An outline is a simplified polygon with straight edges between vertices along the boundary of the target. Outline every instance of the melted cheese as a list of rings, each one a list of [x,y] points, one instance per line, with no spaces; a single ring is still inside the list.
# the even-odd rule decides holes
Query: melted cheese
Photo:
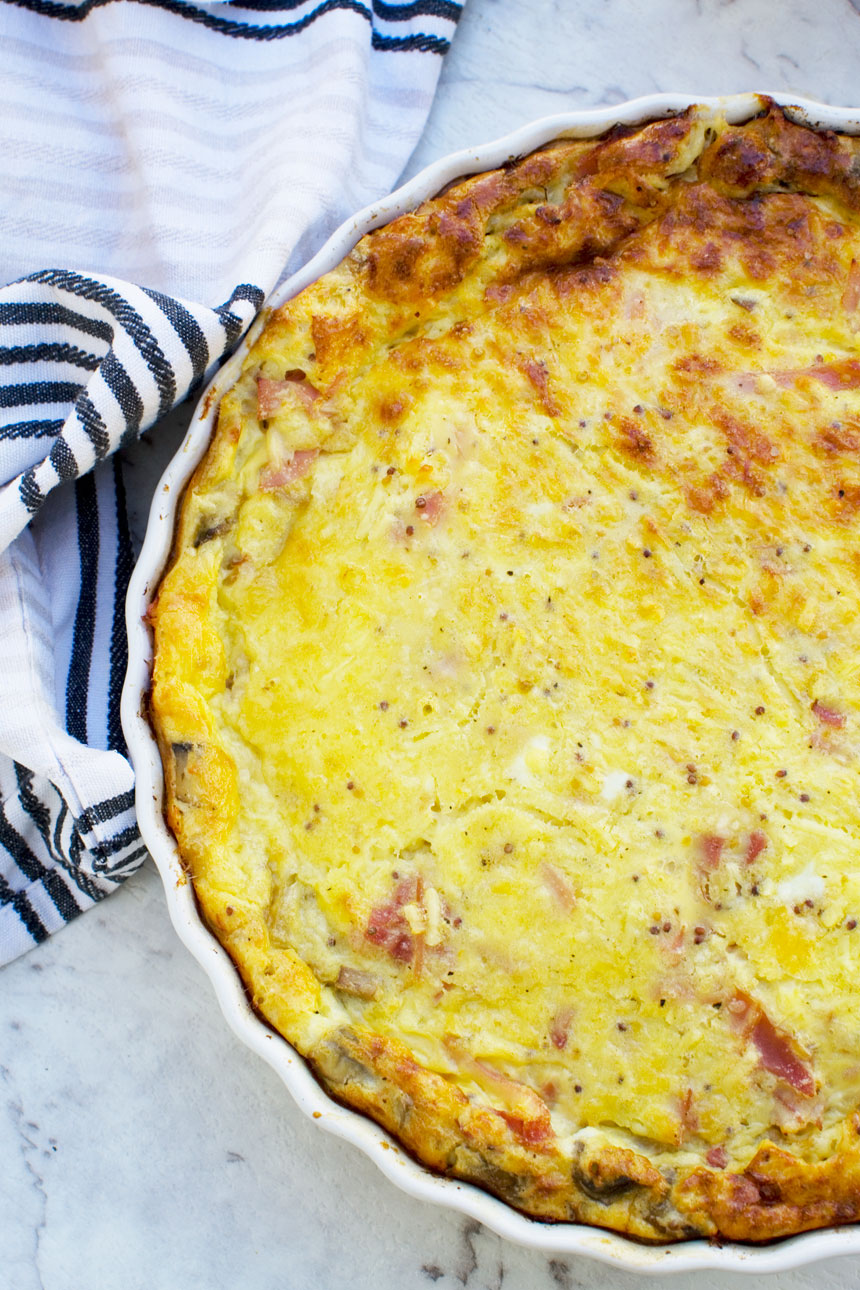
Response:
[[[215,832],[197,828],[193,795],[177,790],[171,807],[205,907],[262,999],[247,943],[289,957],[289,1016],[265,1006],[304,1052],[338,1025],[403,1043],[419,1065],[506,1119],[502,1128],[534,1148],[544,1112],[561,1159],[573,1159],[594,1137],[664,1167],[744,1169],[762,1142],[775,1141],[809,1164],[828,1159],[858,1098],[860,630],[856,512],[860,504],[860,370],[856,279],[860,223],[838,196],[768,190],[738,195],[712,179],[727,126],[695,116],[652,195],[594,258],[509,264],[549,197],[526,190],[487,220],[480,257],[445,290],[431,284],[404,304],[397,278],[373,285],[388,244],[368,238],[345,266],[286,307],[259,339],[224,406],[214,455],[185,504],[185,541],[160,593],[154,703],[164,745],[215,746],[233,769],[235,804]],[[572,145],[555,160],[556,202],[568,201],[587,145]],[[176,707],[182,686],[202,711],[193,721]],[[209,644],[186,634],[198,614]]]

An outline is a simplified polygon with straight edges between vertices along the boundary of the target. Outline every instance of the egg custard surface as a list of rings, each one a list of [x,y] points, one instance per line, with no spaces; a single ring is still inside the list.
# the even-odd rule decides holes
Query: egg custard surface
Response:
[[[857,1218],[860,1210],[860,808],[858,782],[860,691],[860,146],[854,139],[802,127],[771,105],[739,127],[703,109],[590,141],[560,141],[501,170],[473,177],[363,239],[341,265],[272,315],[223,401],[214,439],[183,500],[171,563],[149,614],[156,642],[151,705],[165,767],[168,816],[206,921],[234,959],[256,1009],[297,1048],[332,1095],[377,1119],[429,1168],[482,1185],[532,1217],[597,1224],[652,1241],[705,1236],[757,1241]]]

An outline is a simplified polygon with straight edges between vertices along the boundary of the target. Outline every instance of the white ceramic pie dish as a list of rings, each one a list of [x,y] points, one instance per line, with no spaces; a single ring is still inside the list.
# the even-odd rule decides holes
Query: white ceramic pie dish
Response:
[[[414,1161],[377,1124],[329,1099],[297,1052],[252,1011],[234,964],[203,924],[162,811],[163,783],[160,757],[146,713],[151,661],[151,637],[143,617],[161,576],[171,548],[176,509],[186,483],[209,442],[221,394],[232,384],[263,321],[259,319],[237,352],[216,375],[201,400],[184,441],[162,477],[153,500],[144,545],[129,587],[127,602],[129,665],[122,700],[122,722],[136,776],[136,802],[140,831],[162,875],[171,918],[179,936],[210,977],[223,1013],[234,1032],[277,1071],[301,1109],[322,1127],[361,1148],[393,1182],[412,1195],[460,1211],[513,1241],[559,1255],[579,1254],[644,1274],[709,1268],[762,1273],[797,1267],[813,1260],[860,1252],[860,1226],[807,1233],[762,1247],[692,1241],[676,1245],[645,1246],[620,1235],[575,1224],[553,1225],[529,1219],[472,1185],[438,1177]],[[282,285],[266,304],[276,308],[339,263],[364,234],[411,209],[456,178],[497,166],[559,136],[591,137],[617,124],[636,124],[680,111],[697,101],[723,110],[732,123],[747,119],[759,109],[759,97],[750,93],[719,99],[665,94],[640,98],[614,107],[561,114],[541,119],[497,141],[456,153],[435,163],[390,196],[351,217],[304,268]],[[773,93],[773,97],[806,123],[860,134],[860,109],[838,108]]]

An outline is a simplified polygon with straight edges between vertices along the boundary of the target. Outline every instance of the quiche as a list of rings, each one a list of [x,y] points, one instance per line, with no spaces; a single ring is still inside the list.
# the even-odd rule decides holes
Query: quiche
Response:
[[[234,960],[257,1012],[296,1047],[332,1096],[375,1118],[429,1169],[479,1184],[534,1219],[593,1224],[656,1242],[706,1236],[758,1242],[860,1215],[860,533],[860,140],[800,125],[764,99],[758,116],[738,125],[703,107],[589,140],[562,139],[501,169],[468,178],[361,240],[340,265],[270,316],[222,403],[213,440],[183,499],[171,559],[149,616],[155,639],[150,709],[164,759],[167,816],[206,922]]]

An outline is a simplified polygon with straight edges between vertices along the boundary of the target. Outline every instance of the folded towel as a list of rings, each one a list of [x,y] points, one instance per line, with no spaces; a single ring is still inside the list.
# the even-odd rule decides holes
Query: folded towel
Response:
[[[4,74],[0,88],[0,153],[4,160],[0,217],[0,320],[0,964],[26,950],[105,895],[140,864],[146,853],[135,824],[132,777],[119,720],[119,698],[125,670],[124,596],[133,560],[121,458],[111,455],[195,390],[237,343],[271,288],[308,258],[348,214],[390,190],[419,138],[461,6],[451,0],[260,0],[199,4],[176,0],[17,0],[0,5]]]

